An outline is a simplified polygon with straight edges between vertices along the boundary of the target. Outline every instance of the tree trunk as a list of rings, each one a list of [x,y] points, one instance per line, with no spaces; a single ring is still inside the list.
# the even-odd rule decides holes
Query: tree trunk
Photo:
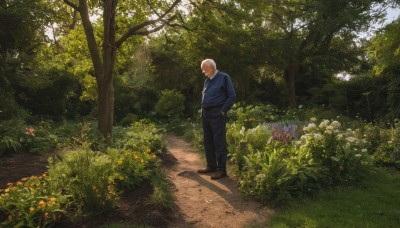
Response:
[[[98,84],[98,110],[99,114],[98,121],[98,129],[103,136],[105,137],[109,137],[112,135],[112,131],[114,112],[114,89],[113,84],[111,78],[111,83],[102,83]],[[105,76],[105,78],[107,77],[111,77],[109,76]]]
[[[115,14],[116,10],[117,0],[109,0],[104,2],[104,6],[103,21],[104,25],[103,44],[103,64],[104,74],[102,78],[98,78],[98,104],[99,110],[98,128],[101,134],[105,137],[110,137],[112,134],[112,130],[114,115],[114,98],[113,75],[113,71],[116,60],[115,33],[116,29]]]
[[[287,86],[288,90],[288,94],[289,98],[288,103],[289,107],[292,108],[296,107],[296,98],[295,83],[297,74],[298,74],[300,62],[299,58],[295,57],[289,64],[287,67],[285,71],[285,79]]]

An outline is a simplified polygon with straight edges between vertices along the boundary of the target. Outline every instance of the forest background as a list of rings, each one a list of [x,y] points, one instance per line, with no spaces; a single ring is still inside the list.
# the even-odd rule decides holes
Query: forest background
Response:
[[[371,36],[361,38],[361,32],[369,32],[372,24],[383,23],[387,8],[397,2],[377,1],[336,2],[332,1],[275,1],[254,3],[247,1],[176,1],[178,5],[171,9],[167,3],[144,1],[125,1],[115,5],[114,44],[112,62],[107,62],[103,32],[106,28],[103,22],[101,2],[89,1],[88,12],[94,40],[88,39],[81,21],[78,5],[74,8],[62,1],[3,1],[2,6],[1,69],[1,119],[16,117],[42,117],[56,120],[71,119],[91,114],[100,116],[101,122],[111,122],[101,130],[103,134],[110,134],[110,123],[118,123],[129,114],[142,117],[154,114],[156,104],[162,95],[162,90],[176,90],[185,97],[184,116],[192,118],[199,108],[203,78],[198,66],[201,60],[209,57],[215,59],[221,69],[232,77],[238,96],[238,102],[251,104],[259,102],[268,103],[284,108],[323,106],[349,116],[358,116],[368,121],[391,119],[399,116],[397,64],[398,46],[397,19],[386,25]],[[101,98],[102,89],[96,68],[112,71],[113,98],[115,104]],[[97,46],[97,57],[88,47]],[[159,13],[164,10],[170,10],[168,17]],[[347,75],[346,80],[340,79],[338,75]],[[135,26],[136,31],[129,33],[129,29]]]

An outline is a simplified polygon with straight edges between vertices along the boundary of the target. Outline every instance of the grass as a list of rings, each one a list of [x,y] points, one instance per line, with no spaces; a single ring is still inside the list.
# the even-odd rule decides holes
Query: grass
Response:
[[[375,169],[369,178],[363,182],[360,186],[341,188],[307,200],[292,207],[278,212],[274,215],[269,223],[264,225],[268,227],[360,227],[365,228],[380,227],[400,227],[400,173],[388,170],[379,169]]]
[[[164,173],[160,172],[156,172],[151,178],[151,183],[153,187],[153,192],[151,196],[150,195],[149,203],[155,205],[160,206],[164,208],[173,208],[175,201],[173,194],[171,191],[168,181],[168,179]]]

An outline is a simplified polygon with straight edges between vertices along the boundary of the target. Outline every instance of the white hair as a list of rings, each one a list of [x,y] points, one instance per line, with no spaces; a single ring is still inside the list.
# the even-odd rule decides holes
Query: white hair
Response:
[[[208,66],[209,67],[213,67],[211,68],[216,69],[216,64],[214,60],[212,59],[206,59],[202,61],[201,66],[204,65]]]

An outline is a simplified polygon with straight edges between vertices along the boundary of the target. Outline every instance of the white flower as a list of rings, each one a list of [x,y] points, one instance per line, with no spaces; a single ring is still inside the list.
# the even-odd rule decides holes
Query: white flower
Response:
[[[341,134],[339,134],[335,137],[339,140],[343,139],[344,136]]]
[[[347,141],[352,143],[356,141],[357,139],[354,137],[349,137],[345,139],[347,140]]]
[[[360,157],[363,155],[359,154],[355,154],[355,157],[359,158]]]
[[[328,127],[327,125],[326,130],[331,130],[331,131],[335,129],[335,127],[331,125],[329,126]]]
[[[332,126],[335,128],[339,128],[341,126],[340,122],[336,121],[334,121],[331,123],[331,127]]]
[[[330,135],[334,132],[333,131],[328,129],[323,133],[326,134]]]
[[[307,126],[312,129],[316,129],[318,127],[313,123],[311,123]]]
[[[313,117],[311,118],[310,119],[311,122],[316,122],[317,120],[317,118],[315,117]]]
[[[367,148],[366,150],[365,148],[361,150],[364,154],[365,153],[367,152]]]
[[[324,120],[320,123],[319,128],[325,128],[329,125],[330,121],[328,120]]]
[[[318,141],[323,139],[323,136],[320,134],[315,134],[314,137],[315,140]]]

